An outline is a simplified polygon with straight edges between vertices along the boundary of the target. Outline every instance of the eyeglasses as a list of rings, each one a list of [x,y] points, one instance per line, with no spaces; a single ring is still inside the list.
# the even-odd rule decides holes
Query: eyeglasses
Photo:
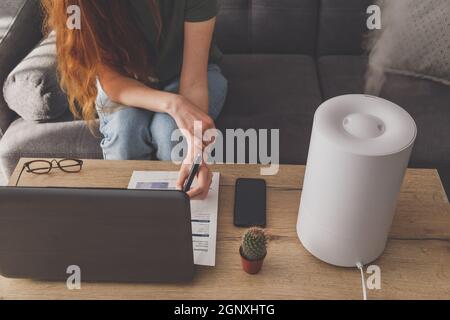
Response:
[[[44,160],[37,160],[31,161],[24,163],[21,171],[16,181],[16,186],[18,186],[21,177],[23,172],[25,171],[29,173],[40,175],[47,174],[54,168],[58,168],[62,171],[68,173],[77,173],[81,171],[83,165],[83,161],[78,159],[66,159],[58,160],[54,159],[50,161]]]

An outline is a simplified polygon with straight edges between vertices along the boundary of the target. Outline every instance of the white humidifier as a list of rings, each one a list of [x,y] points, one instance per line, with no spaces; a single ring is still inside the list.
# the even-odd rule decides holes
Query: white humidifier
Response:
[[[366,264],[378,258],[384,250],[395,211],[396,202],[408,163],[417,131],[414,120],[406,111],[397,105],[381,98],[365,95],[345,95],[328,100],[319,107],[315,115],[297,225],[297,232],[303,246],[314,256],[330,264],[347,267],[354,267],[357,263]]]

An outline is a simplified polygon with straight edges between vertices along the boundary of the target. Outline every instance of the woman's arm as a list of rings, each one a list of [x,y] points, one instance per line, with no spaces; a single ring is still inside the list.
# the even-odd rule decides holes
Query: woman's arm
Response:
[[[170,113],[177,103],[178,105],[179,96],[175,94],[153,89],[134,79],[124,76],[118,72],[107,66],[102,65],[99,69],[99,78],[103,89],[109,98],[113,101],[119,104],[141,108],[156,112]]]
[[[180,94],[188,99],[201,110],[207,113],[209,108],[208,85],[207,68],[208,70],[209,55],[216,18],[203,22],[185,22],[185,38],[183,64],[181,75],[180,88]]]
[[[185,97],[181,95],[158,90],[151,88],[136,80],[121,74],[108,66],[101,66],[99,69],[99,78],[103,89],[109,98],[113,101],[120,104],[144,109],[155,112],[166,113],[170,115],[176,122],[179,128],[189,132],[191,136],[189,139],[194,136],[194,122],[199,121],[203,123],[203,131],[213,128],[214,124],[211,118]]]
[[[120,104],[142,108],[152,111],[168,113],[174,118],[181,129],[186,129],[193,134],[194,121],[201,121],[203,125],[203,131],[213,128],[214,124],[208,115],[209,104],[207,71],[210,49],[215,22],[215,18],[208,21],[195,23],[185,22],[185,44],[179,94],[171,93],[153,89],[136,80],[121,74],[108,66],[102,65],[99,69],[99,78],[103,89],[111,100]]]
[[[180,84],[180,95],[184,97],[194,104],[201,112],[207,115],[209,110],[208,81],[208,69],[209,55],[216,18],[203,22],[185,22],[185,30],[184,53]],[[190,196],[195,196],[206,197],[208,193],[212,180],[212,173],[203,161],[198,174],[198,183],[190,192]],[[182,165],[178,181],[178,187],[180,188],[187,177],[189,173],[192,160]],[[197,152],[201,152],[201,146],[208,143],[204,141],[198,141],[193,136],[194,144],[187,159],[194,159]],[[208,121],[202,121],[202,132],[215,127],[212,119],[208,117]]]

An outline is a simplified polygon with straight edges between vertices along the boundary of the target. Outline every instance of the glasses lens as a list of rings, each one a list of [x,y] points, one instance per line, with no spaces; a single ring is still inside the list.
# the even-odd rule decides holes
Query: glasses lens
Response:
[[[64,171],[67,172],[77,172],[81,171],[82,165],[81,161],[74,160],[68,159],[64,159],[66,160],[61,160],[59,163],[60,168]]]
[[[42,174],[49,173],[51,169],[51,165],[49,162],[43,161],[33,161],[28,164],[28,169],[29,167],[30,172],[37,174]]]

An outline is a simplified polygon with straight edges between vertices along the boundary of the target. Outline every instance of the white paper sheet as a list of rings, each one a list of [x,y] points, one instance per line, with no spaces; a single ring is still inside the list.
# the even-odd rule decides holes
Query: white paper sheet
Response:
[[[191,200],[191,215],[193,239],[194,259],[194,263],[198,265],[211,266],[215,266],[218,210],[219,188],[220,173],[213,173],[212,183],[207,198],[203,200]],[[160,190],[175,189],[178,176],[178,172],[148,171],[134,171],[128,186],[129,189],[153,189]],[[197,183],[194,179],[193,186]]]

